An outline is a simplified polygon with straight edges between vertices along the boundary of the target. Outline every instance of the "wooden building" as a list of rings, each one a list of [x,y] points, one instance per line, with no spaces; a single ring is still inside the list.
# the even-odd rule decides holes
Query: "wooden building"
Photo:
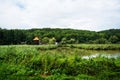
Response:
[[[34,43],[34,44],[39,45],[40,41],[38,37],[36,37],[33,39]]]

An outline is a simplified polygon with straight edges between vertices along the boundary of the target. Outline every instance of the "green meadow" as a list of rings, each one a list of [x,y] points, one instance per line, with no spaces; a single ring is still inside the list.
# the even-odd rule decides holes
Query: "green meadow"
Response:
[[[90,50],[120,50],[120,44],[67,44],[63,45],[59,44],[61,45],[8,45],[0,46],[0,80],[120,80],[120,56],[119,56],[115,58],[109,58],[101,56],[93,57],[95,58],[84,59],[83,60],[82,55],[89,53]]]

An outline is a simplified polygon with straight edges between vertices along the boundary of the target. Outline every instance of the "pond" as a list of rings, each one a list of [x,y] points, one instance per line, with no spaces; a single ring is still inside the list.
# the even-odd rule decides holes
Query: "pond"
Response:
[[[94,58],[100,56],[110,58],[115,58],[120,57],[120,50],[97,50],[99,51],[95,50],[88,50],[88,53],[83,55],[82,56],[83,60],[84,59]]]

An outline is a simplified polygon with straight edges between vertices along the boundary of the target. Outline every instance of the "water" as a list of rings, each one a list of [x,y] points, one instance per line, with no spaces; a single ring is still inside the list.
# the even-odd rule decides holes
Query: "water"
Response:
[[[85,59],[94,58],[100,56],[110,58],[115,58],[120,57],[120,50],[106,50],[108,51],[104,50],[100,51],[92,50],[88,50],[88,53],[83,55],[82,58]]]

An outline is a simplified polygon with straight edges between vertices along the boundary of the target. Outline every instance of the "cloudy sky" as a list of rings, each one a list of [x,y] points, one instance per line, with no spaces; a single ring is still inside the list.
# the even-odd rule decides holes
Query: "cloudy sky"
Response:
[[[0,0],[0,26],[1,28],[12,29],[22,29],[41,28],[68,28],[77,29],[90,30],[97,31],[109,29],[120,29],[120,0]]]

